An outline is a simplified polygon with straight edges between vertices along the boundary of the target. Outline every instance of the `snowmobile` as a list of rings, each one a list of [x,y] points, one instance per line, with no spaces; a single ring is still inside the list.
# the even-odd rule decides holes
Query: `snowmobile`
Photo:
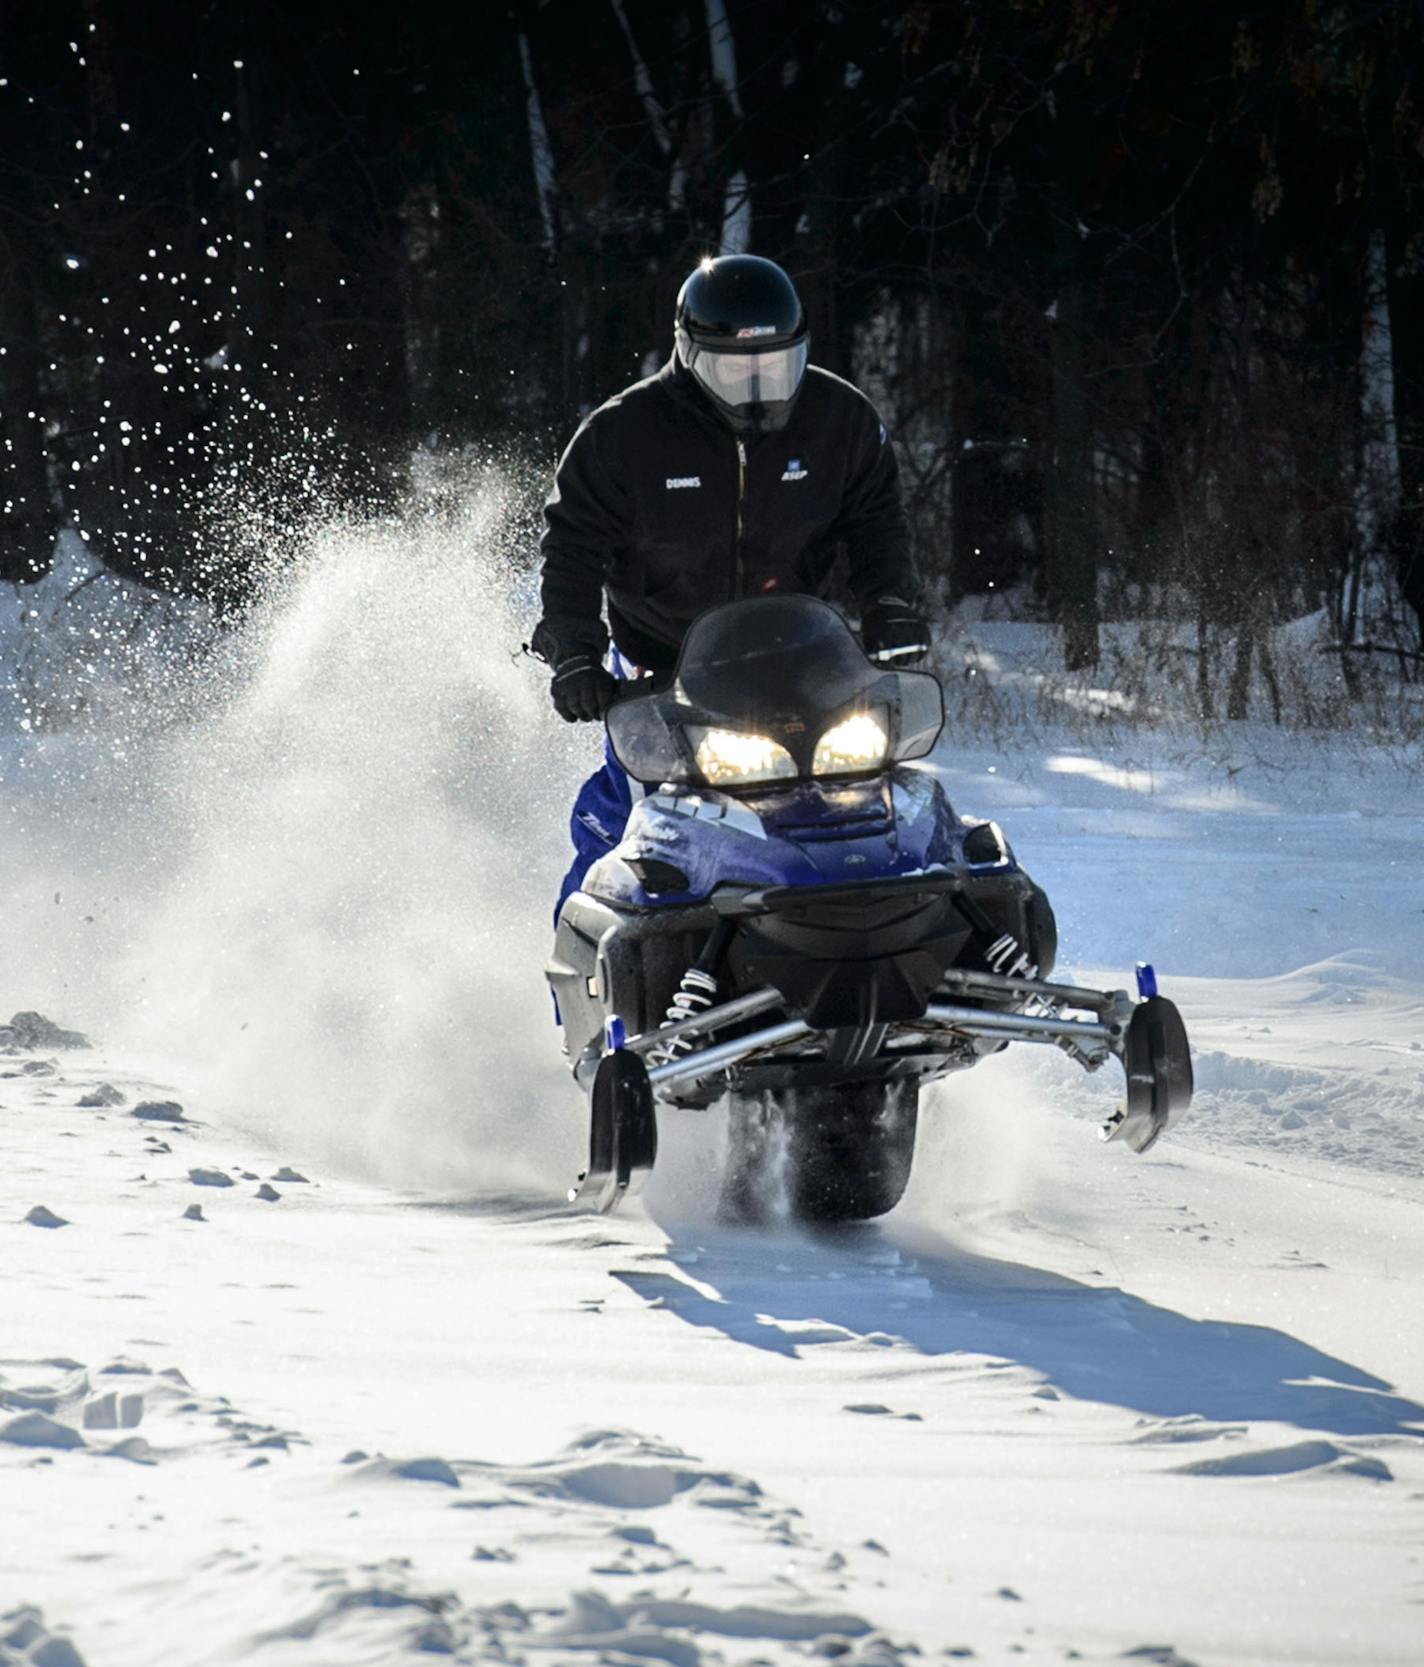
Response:
[[[942,690],[935,676],[871,660],[836,609],[813,597],[784,595],[736,600],[704,612],[689,628],[671,679],[631,681],[606,715],[609,750],[635,784],[646,784],[617,847],[595,863],[561,909],[546,974],[558,1007],[568,1061],[590,1104],[590,1160],[569,1197],[606,1213],[641,1186],[657,1159],[657,1103],[705,1108],[726,1097],[730,1135],[723,1204],[729,1214],[758,1215],[774,1208],[811,1221],[862,1221],[894,1208],[910,1177],[921,1088],[1015,1042],[1056,1045],[1090,1072],[1116,1057],[1126,1071],[1126,1097],[1102,1133],[1143,1153],[1187,1110],[1194,1084],[1187,1035],[1175,1005],[1157,992],[1151,966],[1138,964],[1136,996],[1052,982],[1057,930],[1048,898],[1020,867],[996,823],[957,815],[933,773],[913,763],[929,754],[944,725]]]

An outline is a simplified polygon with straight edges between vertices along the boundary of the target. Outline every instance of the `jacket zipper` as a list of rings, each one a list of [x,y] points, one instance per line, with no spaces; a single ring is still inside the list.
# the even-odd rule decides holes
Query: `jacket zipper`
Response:
[[[747,483],[746,477],[747,455],[743,438],[737,437],[736,442],[738,461],[738,493],[736,515],[736,534],[734,554],[734,569],[733,598],[739,598],[743,593],[745,578],[745,549],[744,545],[746,497]]]

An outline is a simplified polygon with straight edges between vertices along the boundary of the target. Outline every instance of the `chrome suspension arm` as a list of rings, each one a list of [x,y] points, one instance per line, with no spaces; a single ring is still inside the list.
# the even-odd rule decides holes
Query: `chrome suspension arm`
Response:
[[[803,1020],[792,1019],[763,1029],[743,1037],[707,1048],[651,1068],[647,1074],[654,1087],[697,1080],[739,1063],[756,1053],[782,1046],[813,1033],[810,1026]]]
[[[624,1045],[628,1050],[641,1054],[659,1050],[681,1038],[694,1038],[728,1025],[757,1016],[783,1004],[783,997],[772,988],[767,987],[707,1009],[675,1024],[666,1025],[631,1038]]]

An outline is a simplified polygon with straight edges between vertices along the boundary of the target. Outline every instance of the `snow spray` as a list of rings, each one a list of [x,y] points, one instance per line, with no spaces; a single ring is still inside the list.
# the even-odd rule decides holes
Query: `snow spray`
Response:
[[[1053,1180],[1055,1162],[1061,1161],[1054,1133],[1051,1085],[1033,1062],[1010,1050],[929,1087],[922,1094],[914,1168],[901,1215],[932,1227],[988,1225],[1030,1208]]]
[[[15,793],[0,832],[0,857],[23,894],[7,929],[2,977],[14,1006],[47,1004],[192,1094],[199,1113],[250,1128],[294,1154],[320,1155],[389,1181],[479,1189],[529,1185],[558,1192],[585,1136],[577,1094],[565,1079],[543,974],[572,791],[598,752],[592,730],[565,731],[548,708],[541,672],[517,653],[533,612],[532,579],[508,563],[510,495],[493,477],[454,516],[412,513],[382,525],[318,529],[244,622],[161,696],[180,718],[54,737],[4,762]]]

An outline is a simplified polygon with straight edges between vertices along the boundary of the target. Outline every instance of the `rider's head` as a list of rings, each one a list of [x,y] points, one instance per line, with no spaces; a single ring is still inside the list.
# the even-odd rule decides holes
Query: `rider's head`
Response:
[[[782,429],[788,420],[806,369],[809,331],[801,301],[788,275],[773,262],[749,254],[704,259],[683,284],[677,300],[675,320],[676,355],[725,421],[738,433],[762,433]]]

